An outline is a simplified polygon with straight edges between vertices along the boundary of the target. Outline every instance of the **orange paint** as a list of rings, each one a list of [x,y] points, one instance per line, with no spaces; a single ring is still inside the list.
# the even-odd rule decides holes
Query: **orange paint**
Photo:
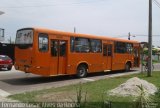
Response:
[[[40,28],[26,28],[17,31],[18,38],[25,36],[25,33],[34,31],[33,32],[33,43],[32,40],[28,40],[29,44],[26,43],[22,44],[20,38],[18,41],[16,38],[17,44],[15,50],[15,68],[22,71],[36,74],[44,76],[70,75],[76,74],[78,65],[82,63],[83,63],[87,65],[89,73],[94,72],[98,72],[106,70],[121,70],[125,69],[125,67],[126,63],[130,63],[131,68],[134,67],[139,67],[140,61],[140,56],[139,52],[140,48],[139,42],[135,41],[120,39],[116,38],[112,38],[105,36],[98,36],[83,34],[72,33],[46,29]],[[118,42],[131,45],[130,52],[118,53],[115,52],[115,43]],[[71,37],[73,37],[74,41],[73,47],[74,51],[71,51]],[[91,47],[93,44],[93,49],[98,52],[91,51]],[[84,48],[86,52],[76,52],[79,50],[84,50]],[[91,43],[92,39],[96,40],[96,42],[92,44]],[[88,41],[89,45],[84,45],[86,40]],[[23,30],[29,30],[31,31],[27,31],[23,34]],[[84,39],[81,43],[78,39]],[[99,42],[102,46],[98,46],[97,42]],[[100,49],[96,49],[97,46]]]

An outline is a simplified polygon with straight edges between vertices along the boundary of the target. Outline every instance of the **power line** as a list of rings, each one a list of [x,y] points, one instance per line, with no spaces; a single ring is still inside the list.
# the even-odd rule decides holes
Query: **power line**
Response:
[[[39,5],[35,6],[37,5],[29,6],[19,6],[7,7],[0,7],[1,8],[31,8],[44,7],[48,7],[57,6],[53,4],[54,5]]]
[[[137,36],[147,36],[149,35],[145,35],[141,34],[143,35],[134,35]],[[154,36],[160,36],[160,35],[151,35]]]
[[[160,4],[157,0],[153,0],[156,4],[160,6]]]
[[[31,8],[44,7],[50,7],[64,5],[77,5],[89,3],[93,3],[102,1],[106,1],[104,0],[98,0],[92,1],[94,0],[90,0],[88,1],[78,2],[67,4],[56,4],[42,5],[32,5],[28,6],[30,5],[26,6],[18,6],[4,7],[0,7],[1,8]]]
[[[160,9],[160,4],[157,0],[153,0],[153,1]]]
[[[149,35],[141,34],[133,34],[135,35],[130,35],[136,37],[137,36],[138,37],[142,37],[147,36]],[[120,35],[113,38],[118,38],[121,37],[119,38],[123,37],[127,37],[129,35]],[[160,35],[151,35],[156,37],[160,36]]]

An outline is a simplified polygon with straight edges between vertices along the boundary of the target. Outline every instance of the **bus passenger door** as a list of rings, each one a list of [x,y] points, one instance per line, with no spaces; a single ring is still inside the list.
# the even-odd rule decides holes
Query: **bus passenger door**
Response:
[[[59,56],[58,69],[58,74],[66,74],[66,48],[67,42],[63,40],[60,40],[59,43]]]
[[[140,59],[139,50],[138,48],[134,48],[134,65],[135,67],[139,67],[140,63],[139,64]]]
[[[112,44],[103,44],[103,50],[104,64],[104,69],[110,71],[112,68]]]
[[[51,63],[50,61],[51,66],[50,67],[51,71],[51,75],[57,75],[66,74],[66,44],[67,42],[63,40],[51,40]]]
[[[58,42],[59,44],[58,40],[51,40],[51,44],[50,42],[51,46],[51,53],[50,66],[50,74],[53,75],[57,75],[58,73],[58,45],[59,47]]]

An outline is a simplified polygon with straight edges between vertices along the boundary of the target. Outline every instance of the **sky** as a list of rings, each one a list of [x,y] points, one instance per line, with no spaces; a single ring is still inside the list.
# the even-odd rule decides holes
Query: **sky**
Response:
[[[70,32],[73,32],[75,27],[77,33],[90,34],[101,36],[106,36],[119,38],[128,39],[128,34],[130,31],[131,35],[131,40],[136,40],[141,42],[148,41],[148,12],[149,0],[0,0],[0,11],[6,12],[0,16],[0,28],[5,28],[5,41],[6,43],[11,36],[12,41],[14,41],[16,36],[16,31],[21,28],[30,27],[40,27]],[[153,46],[160,46],[160,21],[159,22],[160,16],[160,6],[158,7],[153,1],[153,35],[159,35],[159,36],[153,36]],[[160,4],[160,0],[156,0],[159,2]]]

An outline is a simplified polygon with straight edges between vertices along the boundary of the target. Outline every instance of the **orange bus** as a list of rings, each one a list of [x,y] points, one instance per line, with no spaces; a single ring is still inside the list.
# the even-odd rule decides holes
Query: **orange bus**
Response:
[[[16,39],[15,56],[15,69],[23,71],[27,73],[31,73],[40,75],[45,76],[71,75],[76,75],[79,77],[85,77],[89,73],[98,72],[102,72],[102,71],[106,72],[116,70],[123,70],[128,71],[134,67],[139,67],[140,63],[140,43],[136,41],[127,40],[107,37],[108,36],[98,36],[83,34],[72,33],[46,29],[40,28],[24,28],[17,31]]]

